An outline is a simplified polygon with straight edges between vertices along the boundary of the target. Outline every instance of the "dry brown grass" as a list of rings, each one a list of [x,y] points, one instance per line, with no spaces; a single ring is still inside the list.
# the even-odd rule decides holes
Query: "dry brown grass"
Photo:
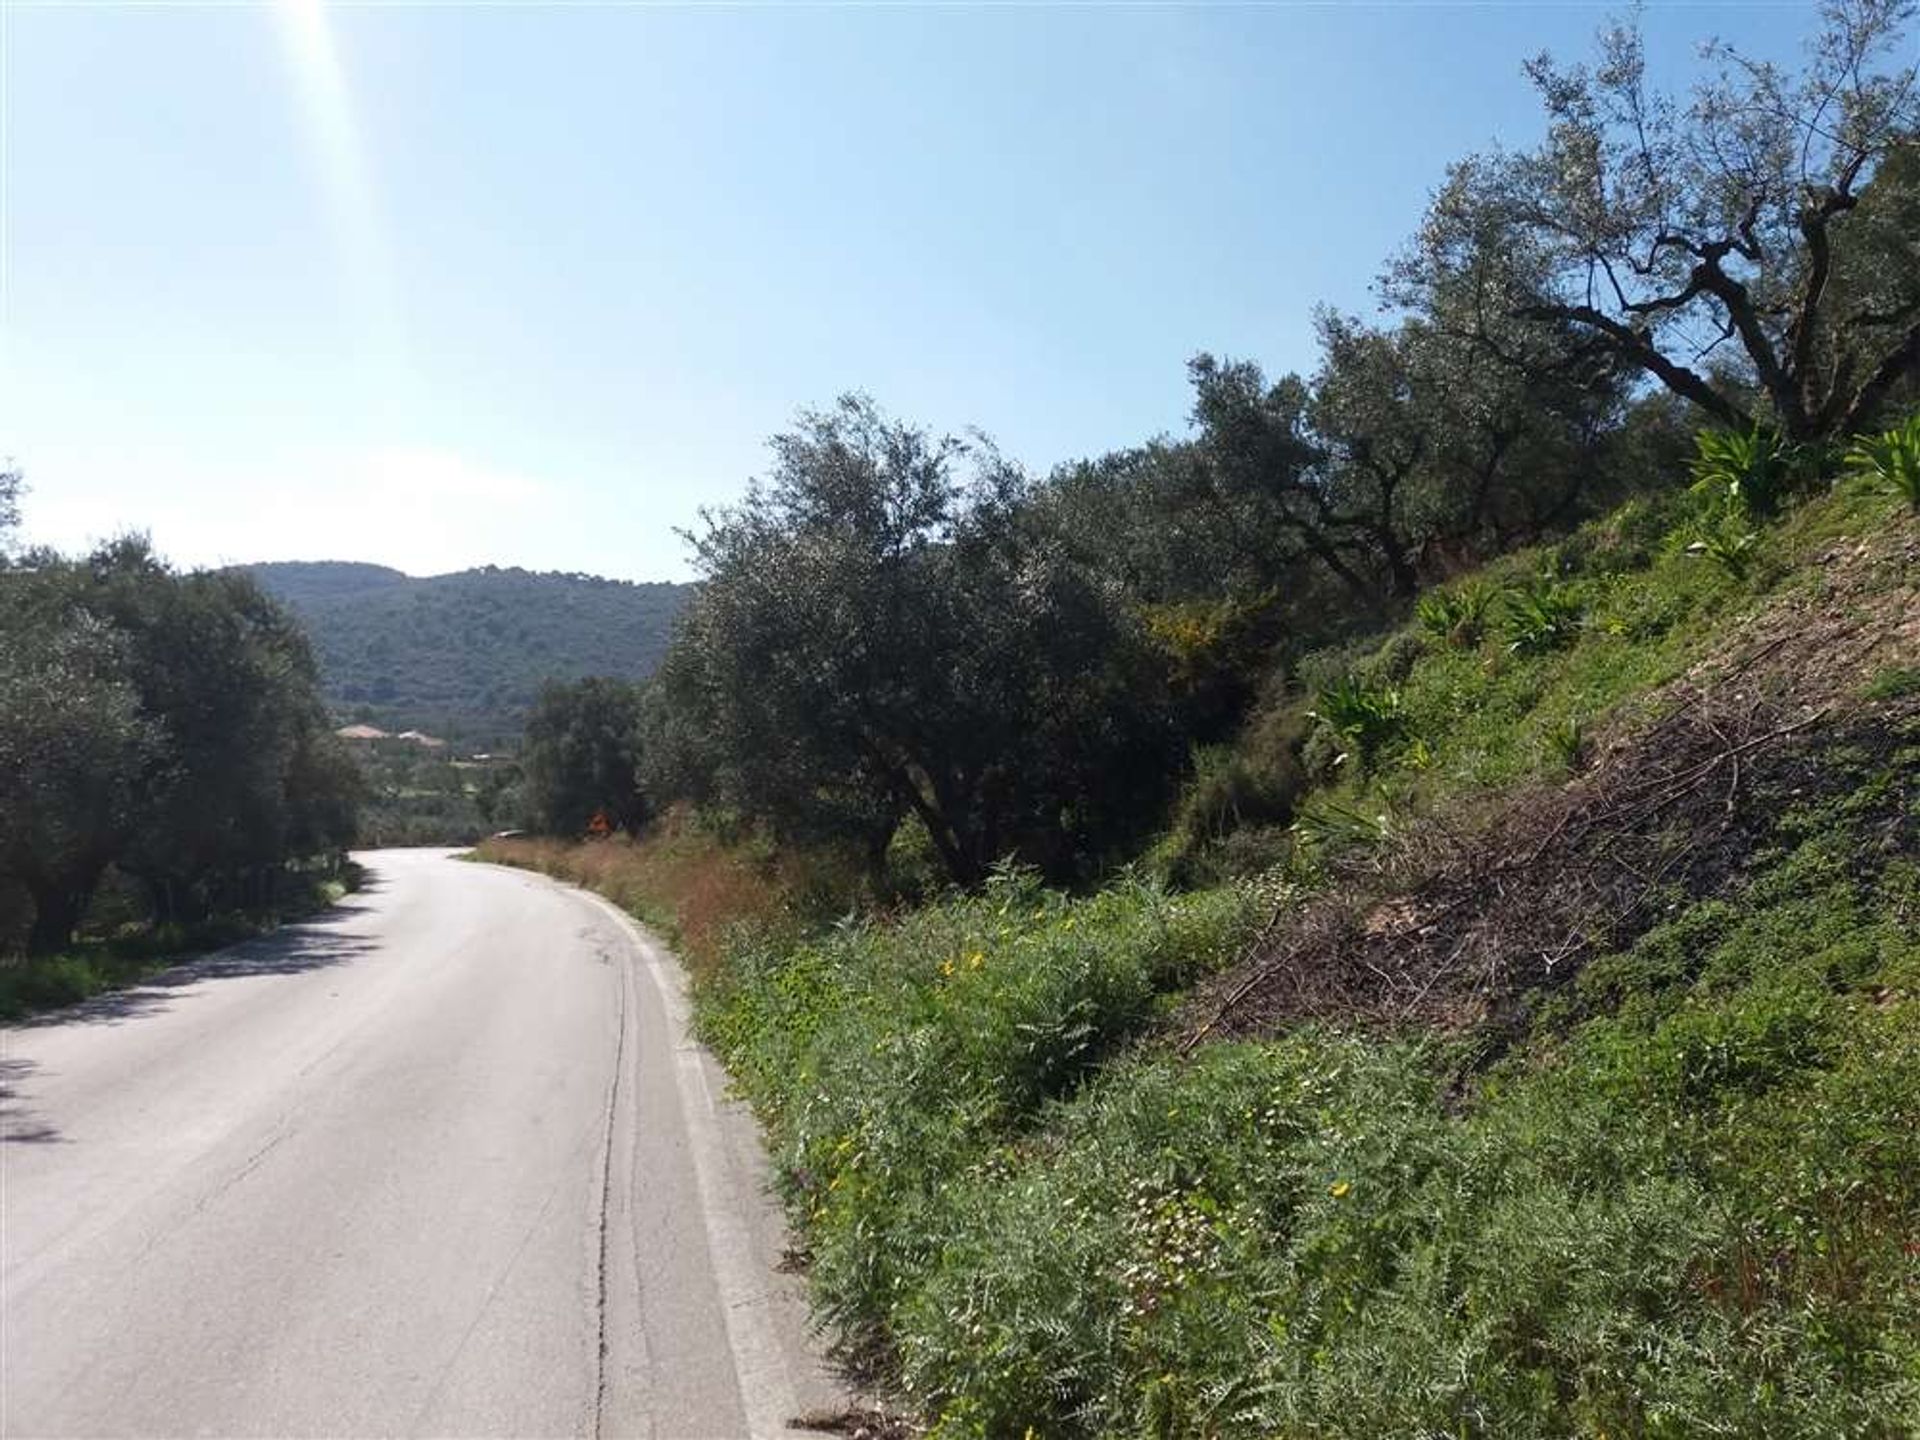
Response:
[[[665,934],[698,979],[710,975],[719,964],[726,935],[737,927],[783,928],[797,924],[806,880],[815,878],[796,861],[771,861],[726,844],[672,816],[645,837],[579,841],[538,838],[495,839],[482,842],[476,853],[481,860],[532,870],[593,890]]]

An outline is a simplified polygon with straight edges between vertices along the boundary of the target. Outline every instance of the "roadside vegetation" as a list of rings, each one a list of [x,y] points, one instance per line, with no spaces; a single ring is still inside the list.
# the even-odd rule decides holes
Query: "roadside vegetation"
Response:
[[[766,483],[694,537],[703,578],[656,678],[605,715],[606,691],[555,699],[549,757],[623,757],[556,761],[576,798],[537,812],[549,838],[484,846],[482,855],[592,884],[683,942],[694,961],[698,1023],[764,1121],[820,1316],[848,1361],[936,1436],[1907,1436],[1920,1418],[1920,684],[1920,253],[1920,128],[1905,6],[1838,7],[1796,74],[1719,51],[1694,95],[1651,95],[1636,33],[1610,30],[1590,67],[1532,66],[1550,122],[1541,144],[1461,162],[1382,281],[1387,321],[1321,316],[1321,367],[1273,381],[1245,361],[1195,359],[1193,431],[1029,477],[980,438],[943,439],[850,396],[777,438]],[[580,812],[623,815],[626,835],[580,844]]]
[[[172,571],[139,539],[118,540],[83,558],[9,549],[20,479],[10,474],[1,488],[0,523],[0,1013],[82,997],[136,972],[157,955],[203,947],[305,906],[345,880],[344,850],[354,834],[361,781],[352,759],[332,734],[305,639],[288,615],[244,577],[229,573]]]
[[[229,910],[198,920],[152,923],[143,916],[135,892],[96,896],[81,937],[52,954],[10,956],[0,962],[0,1022],[17,1021],[35,1013],[69,1006],[132,985],[194,957],[254,938],[334,904],[360,887],[361,868],[343,859],[323,859],[307,867],[290,867],[269,906]]]

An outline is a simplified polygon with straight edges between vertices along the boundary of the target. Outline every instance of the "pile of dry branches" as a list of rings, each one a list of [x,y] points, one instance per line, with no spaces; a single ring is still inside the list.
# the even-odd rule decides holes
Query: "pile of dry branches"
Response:
[[[1787,804],[1815,798],[1833,775],[1812,753],[1830,743],[1888,735],[1887,716],[1835,718],[1829,710],[1725,683],[1711,690],[1680,686],[1663,718],[1612,745],[1573,783],[1514,794],[1467,826],[1429,820],[1364,855],[1346,860],[1316,899],[1278,910],[1244,959],[1196,1001],[1183,1049],[1210,1037],[1268,1032],[1285,1023],[1308,1019],[1454,1029],[1513,1018],[1519,997],[1570,978],[1590,956],[1631,943],[1672,907],[1717,889],[1742,867]]]

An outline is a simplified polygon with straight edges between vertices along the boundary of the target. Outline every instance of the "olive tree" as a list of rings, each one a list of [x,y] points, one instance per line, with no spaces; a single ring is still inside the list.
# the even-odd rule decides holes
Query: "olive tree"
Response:
[[[996,860],[1013,854],[1059,876],[1142,819],[1169,768],[1163,694],[1149,648],[1115,593],[1026,520],[1029,482],[982,438],[942,437],[886,418],[868,398],[848,395],[829,411],[803,413],[794,431],[774,439],[772,472],[739,506],[710,514],[693,542],[704,582],[652,687],[649,767],[661,787],[767,822],[778,832],[856,845],[877,866],[898,826],[913,819],[955,882],[977,884]]]
[[[1648,84],[1642,36],[1632,24],[1604,32],[1594,64],[1564,66],[1543,55],[1527,66],[1549,120],[1546,139],[1530,149],[1476,156],[1453,166],[1409,252],[1388,272],[1386,294],[1420,312],[1451,308],[1491,348],[1513,343],[1516,322],[1562,328],[1679,394],[1717,423],[1743,427],[1765,418],[1797,441],[1864,427],[1920,364],[1920,232],[1911,223],[1916,205],[1914,149],[1920,127],[1907,0],[1848,0],[1828,5],[1803,67],[1790,70],[1715,44],[1712,71],[1684,98],[1658,93]]]
[[[33,903],[28,949],[40,954],[66,945],[110,862],[124,849],[136,823],[140,783],[155,753],[157,737],[124,673],[124,640],[99,620],[49,594],[41,576],[15,571],[0,580],[0,773],[0,873],[17,879]]]

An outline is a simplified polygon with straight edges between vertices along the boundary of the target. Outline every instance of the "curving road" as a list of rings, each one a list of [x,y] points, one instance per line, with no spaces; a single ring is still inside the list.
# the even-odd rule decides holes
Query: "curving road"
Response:
[[[792,1416],[845,1403],[810,1354],[796,1281],[775,1272],[784,1239],[751,1121],[727,1103],[713,1062],[687,1040],[678,968],[609,905],[535,876],[455,861],[442,851],[366,854],[371,885],[324,916],[38,1023],[0,1031],[0,1436],[774,1436]]]

